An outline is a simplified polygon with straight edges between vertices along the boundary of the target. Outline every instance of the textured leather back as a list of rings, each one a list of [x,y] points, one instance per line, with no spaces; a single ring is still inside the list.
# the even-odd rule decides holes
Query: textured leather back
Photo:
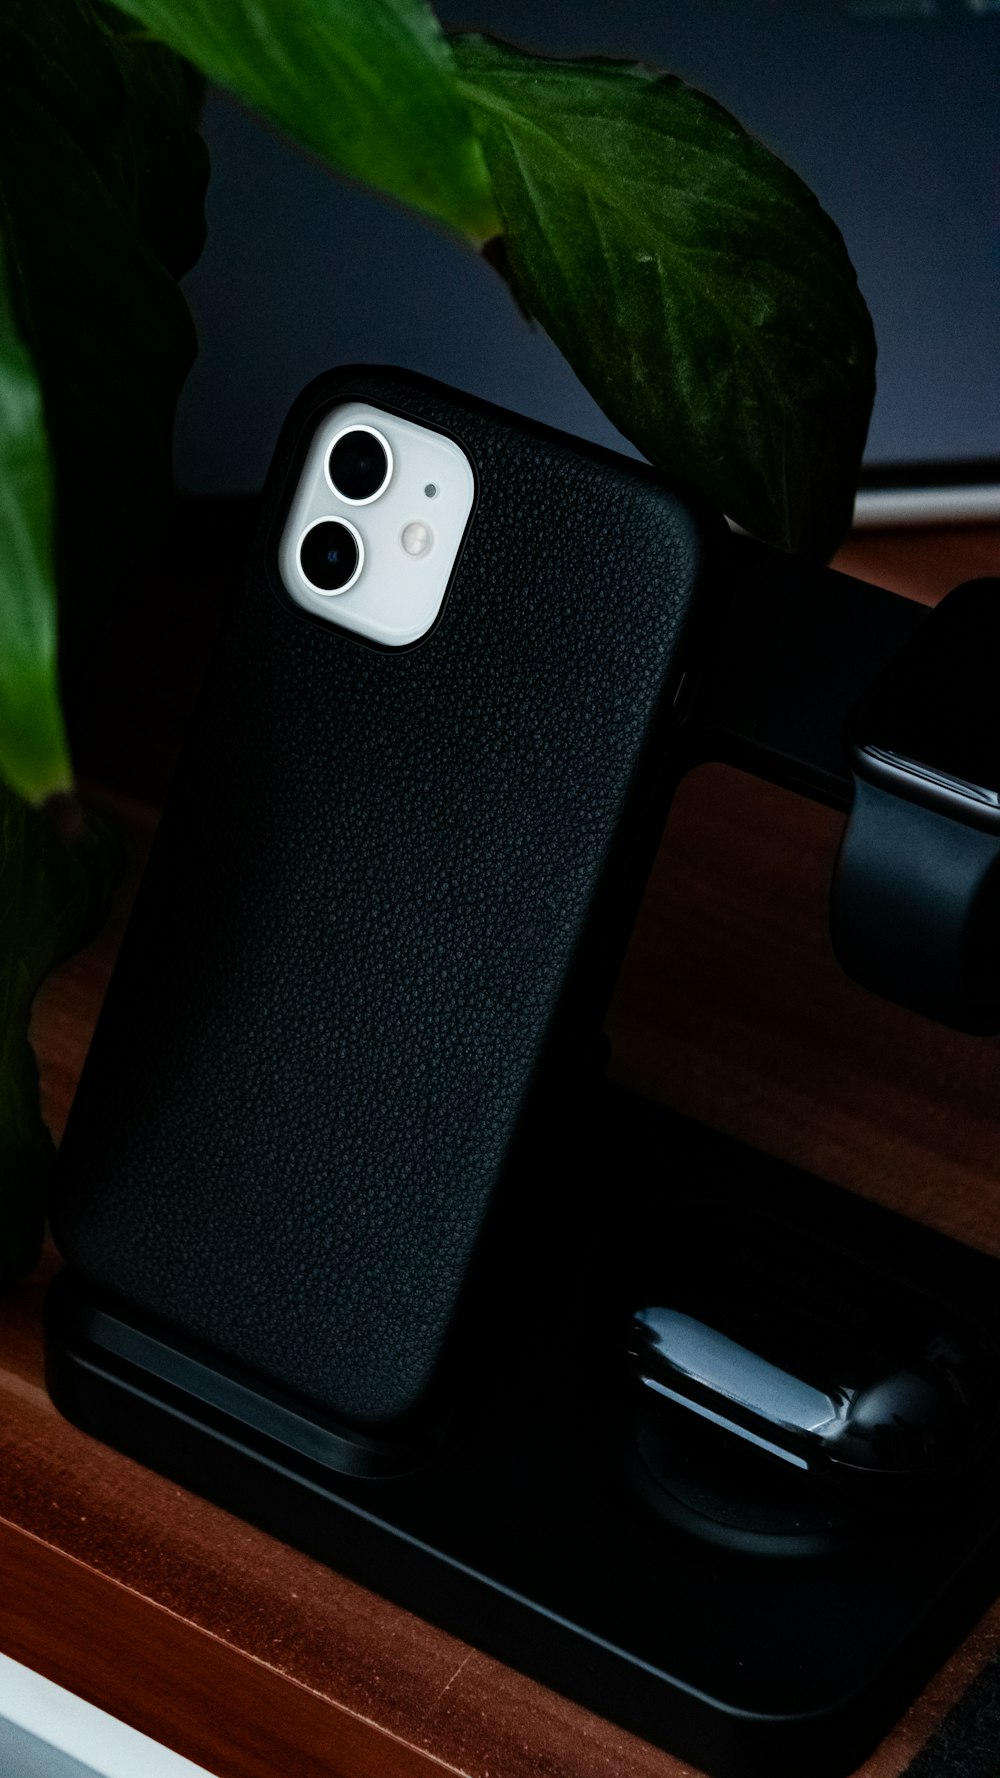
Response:
[[[510,1187],[511,1157],[529,1109],[544,1100],[596,1032],[642,885],[634,867],[653,841],[679,651],[706,566],[702,523],[648,471],[398,372],[344,370],[319,380],[296,403],[276,452],[248,581],[230,622],[178,775],[86,1065],[60,1158],[53,1225],[63,1254],[88,1280],[336,1415],[367,1427],[404,1422],[421,1408],[441,1364],[487,1214],[500,1227],[508,1201],[522,1218],[545,1176]],[[450,431],[474,461],[479,497],[439,623],[414,649],[391,653],[359,643],[295,611],[276,582],[275,544],[303,451],[322,410],[357,397]]]

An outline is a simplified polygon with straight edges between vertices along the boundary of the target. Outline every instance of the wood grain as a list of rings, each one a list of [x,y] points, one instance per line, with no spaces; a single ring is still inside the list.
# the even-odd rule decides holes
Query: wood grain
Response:
[[[996,525],[974,525],[959,527],[916,527],[857,532],[844,543],[833,564],[837,569],[921,602],[932,603],[966,579],[1000,575],[1000,531]]]
[[[386,1778],[437,1778],[448,1767],[227,1643],[104,1575],[92,1564],[65,1555],[45,1539],[34,1538],[0,1518],[0,1563],[9,1597],[3,1616],[4,1652],[105,1709],[117,1698],[116,1715],[224,1778],[270,1778],[289,1771],[304,1778],[355,1778],[359,1771],[376,1771]],[[80,1647],[87,1648],[86,1671],[81,1676]]]
[[[482,1778],[689,1778],[691,1769],[84,1436],[52,1410],[42,1380],[39,1310],[50,1254],[36,1276],[0,1301],[0,1647],[226,1778],[421,1776],[440,1769]],[[838,976],[825,935],[825,893],[840,826],[839,817],[725,768],[703,767],[682,786],[608,1020],[616,1075],[650,1094],[985,1249],[1000,1254],[999,1046],[951,1034],[873,1000]],[[132,866],[107,931],[42,990],[33,1026],[48,1119],[61,1130],[156,815],[143,796],[158,795],[200,660],[159,670],[164,690],[127,776],[111,787],[131,848]],[[928,600],[969,574],[997,570],[998,532],[981,529],[854,538],[837,565]],[[993,1609],[862,1769],[863,1778],[896,1778],[1000,1640],[1000,1610]],[[122,735],[143,725],[137,708],[92,742],[104,781]]]

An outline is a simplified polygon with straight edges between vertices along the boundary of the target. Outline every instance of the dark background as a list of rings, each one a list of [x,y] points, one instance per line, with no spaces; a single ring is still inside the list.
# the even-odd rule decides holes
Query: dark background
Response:
[[[492,0],[480,13],[444,8],[446,25],[486,29],[530,47],[571,54],[597,51],[641,58],[684,76],[721,100],[802,174],[842,229],[874,317],[880,346],[879,389],[869,447],[870,463],[1000,457],[996,331],[1000,305],[1000,149],[995,128],[1000,77],[1000,0],[643,0],[615,5],[609,0]],[[525,323],[495,273],[444,232],[329,173],[213,91],[203,118],[213,161],[207,249],[187,285],[201,340],[201,355],[182,399],[177,450],[179,485],[188,492],[246,492],[260,487],[280,421],[298,390],[317,372],[343,362],[397,362],[579,434],[621,446],[621,441],[544,334]]]

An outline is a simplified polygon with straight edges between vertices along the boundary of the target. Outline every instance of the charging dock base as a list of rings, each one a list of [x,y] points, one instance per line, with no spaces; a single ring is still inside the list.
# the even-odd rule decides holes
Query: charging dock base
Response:
[[[826,1530],[783,1521],[779,1479],[772,1513],[756,1502],[758,1532],[734,1536],[717,1474],[707,1494],[689,1481],[665,1490],[637,1449],[635,1407],[619,1357],[623,1319],[637,1300],[634,1270],[655,1255],[666,1290],[679,1258],[671,1233],[692,1206],[722,1229],[734,1212],[762,1214],[830,1260],[825,1273],[835,1284],[841,1255],[858,1256],[870,1272],[957,1313],[1000,1352],[1000,1263],[622,1091],[608,1087],[602,1113],[603,1177],[615,1183],[588,1280],[560,1311],[558,1335],[523,1352],[439,1453],[402,1474],[390,1451],[364,1454],[355,1435],[320,1425],[301,1404],[282,1402],[158,1329],[140,1324],[64,1271],[47,1302],[47,1375],[54,1402],[76,1425],[719,1778],[839,1778],[857,1766],[997,1590],[1000,1579],[1000,1456],[989,1455],[948,1507]]]

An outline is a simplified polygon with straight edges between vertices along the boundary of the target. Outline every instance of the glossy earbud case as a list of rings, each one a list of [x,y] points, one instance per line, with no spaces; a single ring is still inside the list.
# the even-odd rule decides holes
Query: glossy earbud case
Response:
[[[955,1490],[996,1448],[999,1366],[983,1339],[948,1305],[935,1303],[851,1253],[743,1206],[680,1207],[661,1291],[634,1309],[625,1339],[625,1363],[635,1391],[637,1439],[647,1467],[663,1490],[664,1510],[692,1511],[692,1482],[702,1457],[705,1487],[726,1490],[713,1473],[728,1468],[731,1497],[722,1519],[727,1541],[739,1542],[741,1493],[766,1497],[769,1477],[775,1506],[769,1530],[778,1532],[785,1512],[790,1537],[801,1533],[805,1519],[825,1514],[840,1536],[872,1515],[941,1511],[954,1499]],[[719,1508],[701,1495],[705,1534],[711,1538]],[[749,1544],[762,1526],[759,1503],[742,1525]]]

